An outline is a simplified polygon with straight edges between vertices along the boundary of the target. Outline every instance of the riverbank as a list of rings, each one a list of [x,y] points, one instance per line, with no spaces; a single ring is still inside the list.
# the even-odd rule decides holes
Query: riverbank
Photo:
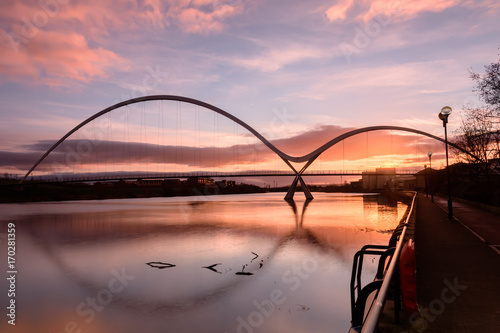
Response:
[[[216,180],[208,178],[191,177],[184,181],[179,179],[165,180],[109,181],[90,183],[26,183],[22,185],[18,184],[19,180],[11,179],[3,179],[0,183],[0,203],[34,202],[47,201],[86,200],[164,197],[185,196],[206,196],[222,194],[237,194],[279,192],[287,193],[289,186],[275,187],[261,187],[253,184],[237,183],[232,180]],[[312,185],[308,188],[313,192],[334,193],[367,193],[361,187],[346,185],[328,185],[322,186]],[[303,190],[298,185],[297,194]]]
[[[263,193],[267,190],[254,185],[244,184],[236,184],[230,187],[226,186],[220,186],[216,184],[208,186],[191,186],[175,187],[153,186],[132,186],[118,183],[114,184],[98,183],[92,185],[83,183],[59,184],[16,185],[0,186],[0,203],[13,203],[30,202],[53,201],[80,200],[93,200],[114,199],[139,198],[185,196],[229,194]]]

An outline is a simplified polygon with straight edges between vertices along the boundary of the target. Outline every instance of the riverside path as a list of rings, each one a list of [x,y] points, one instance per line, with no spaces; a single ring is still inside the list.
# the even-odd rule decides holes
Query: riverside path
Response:
[[[414,332],[469,332],[496,333],[500,332],[500,215],[460,203],[453,202],[455,221],[448,220],[446,199],[435,197],[435,203],[421,194],[418,198],[415,233],[418,301],[421,310],[420,323],[413,318],[407,319]],[[421,326],[424,321],[425,327]]]

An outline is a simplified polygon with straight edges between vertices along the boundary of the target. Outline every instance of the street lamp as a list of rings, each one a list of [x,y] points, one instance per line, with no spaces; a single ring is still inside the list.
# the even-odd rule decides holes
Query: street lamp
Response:
[[[425,174],[424,172],[425,178],[425,186],[426,198],[428,198],[428,178],[427,163],[426,165],[425,163],[424,168]]]
[[[434,202],[433,192],[432,183],[432,160],[431,158],[433,153],[431,152],[433,151],[429,151],[427,154],[427,155],[429,159],[429,166],[430,164],[429,171],[429,186],[431,194],[431,202]]]
[[[443,122],[443,126],[445,130],[445,135],[446,157],[447,175],[448,197],[448,214],[449,220],[452,220],[453,218],[452,206],[451,191],[450,174],[448,158],[448,150],[447,129],[448,117],[452,112],[452,108],[448,106],[444,106],[439,114],[439,120],[440,118]]]

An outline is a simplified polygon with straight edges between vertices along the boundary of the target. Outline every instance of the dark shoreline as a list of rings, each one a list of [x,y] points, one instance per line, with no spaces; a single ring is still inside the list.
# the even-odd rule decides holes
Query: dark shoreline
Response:
[[[232,184],[228,187],[229,182],[222,181],[207,185],[202,185],[192,186],[186,185],[164,186],[138,186],[129,184],[122,182],[89,184],[85,183],[57,183],[35,184],[26,183],[21,185],[14,182],[0,185],[0,203],[19,203],[51,201],[95,200],[137,198],[191,196],[205,196],[231,194],[241,194],[275,192],[286,193],[288,190],[288,186],[278,187],[273,188],[267,187],[265,188],[250,184]],[[309,187],[311,191],[317,192],[334,193],[367,193],[360,188],[347,185],[339,186],[332,185],[320,186],[313,185]],[[303,194],[300,185],[297,189],[297,194]]]
[[[0,186],[0,203],[20,203],[50,201],[96,200],[135,198],[167,197],[182,196],[200,196],[222,194],[231,194],[262,193],[267,190],[254,185],[242,184],[229,188],[222,188],[218,186],[214,186],[171,188],[167,188],[159,186],[145,186],[141,187],[76,184],[46,184],[40,185],[27,184],[23,185],[8,185]]]

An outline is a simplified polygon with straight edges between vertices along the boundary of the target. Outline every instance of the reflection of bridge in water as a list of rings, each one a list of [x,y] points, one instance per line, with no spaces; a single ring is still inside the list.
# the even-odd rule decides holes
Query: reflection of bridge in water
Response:
[[[342,249],[342,244],[337,244],[323,234],[304,227],[304,216],[310,200],[306,200],[300,213],[294,200],[287,201],[292,209],[295,220],[295,226],[289,230],[273,230],[269,228],[250,228],[246,226],[209,224],[203,223],[165,225],[156,223],[143,224],[139,223],[130,224],[121,220],[110,223],[103,223],[92,217],[94,213],[62,214],[58,215],[50,214],[47,218],[37,217],[36,221],[29,219],[22,224],[22,230],[30,235],[33,241],[66,277],[84,290],[88,290],[89,294],[97,294],[107,286],[93,280],[88,273],[75,267],[75,263],[60,255],[68,250],[81,247],[126,242],[144,240],[161,237],[167,242],[170,237],[180,238],[191,235],[204,235],[229,231],[232,235],[251,236],[257,239],[268,238],[276,241],[267,252],[259,252],[259,256],[265,259],[265,266],[273,261],[274,257],[280,254],[286,246],[295,241],[300,241],[301,245],[319,251],[321,255],[337,257],[343,262],[349,259]],[[144,311],[162,314],[174,311],[186,311],[201,306],[217,302],[235,289],[251,284],[253,280],[239,278],[236,270],[231,270],[230,274],[236,275],[233,279],[223,285],[207,292],[196,294],[185,299],[161,300],[146,302],[141,298],[117,294],[113,295],[113,303],[131,311]],[[262,266],[249,270],[250,275],[256,274]],[[152,258],[162,257],[163,253],[153,253]],[[251,262],[246,259],[241,259],[242,263]],[[200,272],[205,268],[198,267]],[[183,264],[176,262],[178,267]]]
[[[49,265],[61,276],[61,285],[76,287],[86,295],[95,297],[107,288],[107,277],[113,277],[111,269],[131,275],[136,277],[130,290],[113,295],[111,306],[123,316],[147,313],[155,318],[160,317],[208,311],[222,301],[236,297],[241,298],[241,293],[258,285],[273,285],[274,277],[283,278],[286,271],[305,262],[303,258],[314,258],[320,262],[337,262],[346,267],[350,266],[352,239],[367,232],[358,228],[334,227],[316,222],[318,208],[324,207],[325,197],[321,195],[314,201],[284,203],[273,195],[276,205],[285,216],[284,224],[260,223],[253,227],[250,223],[242,223],[236,215],[227,223],[218,219],[194,218],[189,224],[163,217],[173,208],[177,209],[178,199],[158,199],[157,203],[144,200],[148,207],[140,207],[117,201],[110,208],[108,203],[99,203],[88,211],[86,203],[67,203],[74,210],[44,208],[45,214],[29,216],[18,225],[26,240],[32,240]],[[192,260],[178,260],[183,257],[175,255],[177,247],[173,240],[185,238],[188,245],[185,249],[207,249],[202,242],[193,242],[196,238],[217,244],[218,238],[212,236],[226,234],[236,239],[247,238],[250,245],[233,252],[227,257],[221,255],[225,252],[195,251]],[[393,205],[387,204],[382,196],[376,195],[363,196],[363,212],[384,211]],[[179,274],[185,274],[187,287],[200,282],[202,286],[188,293],[171,291],[176,289],[175,280],[169,280]],[[198,198],[179,201],[191,212],[207,211],[207,207],[218,203],[209,201],[196,205],[189,205]],[[259,253],[259,260],[244,270],[254,273],[254,277],[242,277],[235,274],[242,264],[249,263],[253,256],[249,250]],[[167,261],[178,266],[159,271],[146,266],[146,261]],[[216,274],[201,267],[223,262],[222,274]],[[153,294],[138,285],[149,285],[143,282],[159,281],[163,284],[149,284],[157,293]],[[278,289],[288,290],[289,285],[279,279]],[[70,302],[70,310],[86,298],[75,298],[77,303]],[[118,214],[116,208],[130,212],[130,217]],[[158,220],[149,214],[156,209],[162,218]],[[328,272],[321,268],[314,275],[320,277]],[[262,222],[258,217],[251,215],[248,221]],[[264,268],[258,267],[260,259],[264,259]],[[108,313],[98,320],[109,320]],[[254,200],[248,199],[250,207],[254,207]],[[99,258],[92,258],[94,253],[99,253]],[[364,205],[365,201],[372,203],[370,207]],[[219,207],[225,211],[226,203]],[[38,269],[40,265],[27,265]],[[201,253],[201,257],[196,260],[197,253]],[[157,248],[155,244],[166,244]],[[227,271],[226,267],[232,267],[232,271]]]
[[[396,126],[375,126],[356,129],[337,136],[308,154],[301,156],[293,156],[285,153],[248,124],[224,110],[204,102],[186,97],[167,95],[156,95],[137,98],[118,103],[103,110],[85,120],[71,130],[48,149],[30,169],[20,183],[27,179],[51,153],[55,156],[50,166],[42,171],[43,177],[30,177],[33,182],[63,182],[134,179],[141,178],[179,178],[195,176],[204,177],[294,176],[294,179],[285,197],[286,201],[292,199],[299,183],[307,199],[314,199],[303,178],[305,176],[354,176],[361,175],[363,171],[308,171],[309,167],[326,151],[346,139],[364,133],[387,130],[411,133],[424,136],[441,142],[445,140],[431,134],[415,129]],[[167,161],[185,166],[202,165],[202,159],[219,154],[219,147],[207,147],[200,136],[200,124],[196,124],[192,134],[199,146],[183,148],[194,156],[194,163],[183,162],[182,139],[177,138],[185,132],[179,119],[175,132],[176,146],[171,142],[165,142],[164,129],[160,128],[164,121],[163,107],[160,103],[157,129],[153,126],[141,126],[141,134],[143,138],[153,135],[151,131],[157,131],[156,144],[149,142],[139,145],[136,141],[128,143],[113,141],[117,131],[114,127],[120,127],[123,132],[130,132],[128,120],[131,105],[150,101],[171,101],[192,105],[210,110],[216,115],[220,115],[251,133],[258,142],[272,151],[289,167],[289,171],[209,172],[185,172],[175,173],[169,172],[140,174],[126,173],[119,171],[112,173],[106,172],[63,172],[54,170],[54,166],[60,166],[67,169],[69,164],[81,163],[86,157],[87,164],[110,163],[132,163],[132,150],[140,151],[141,157],[134,161],[139,163],[145,160],[142,155],[152,156],[151,150],[157,150],[157,155],[163,157],[163,161],[146,162],[167,165]],[[105,129],[111,133],[103,133],[102,127],[95,129],[94,121],[119,108],[126,109],[126,115],[119,124],[115,124],[109,119]],[[87,124],[89,128],[85,140],[68,139]],[[141,124],[146,123],[144,108],[136,111],[141,115]],[[241,150],[243,145],[233,144],[233,146],[224,148],[234,151]],[[219,140],[215,130],[219,121],[214,117],[214,143]],[[65,142],[68,144],[65,152],[55,150]],[[180,164],[170,155],[178,155],[178,147],[180,151]],[[196,108],[194,118],[200,123],[200,116]],[[111,152],[101,152],[103,146],[109,147]],[[258,158],[258,149],[254,143],[255,159]],[[233,163],[237,166],[239,155],[235,155]],[[291,163],[304,163],[299,169]],[[176,112],[180,113],[182,108],[178,106]],[[87,158],[94,151],[96,156]],[[394,175],[411,173],[399,172]],[[144,146],[144,151],[138,148]]]

